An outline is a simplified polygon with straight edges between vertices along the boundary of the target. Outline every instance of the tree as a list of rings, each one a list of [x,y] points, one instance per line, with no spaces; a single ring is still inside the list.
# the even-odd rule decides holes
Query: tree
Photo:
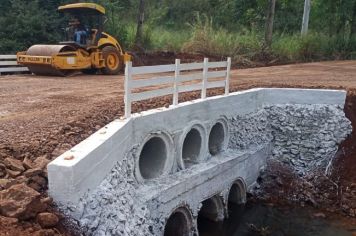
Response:
[[[271,47],[270,46],[272,43],[273,29],[275,10],[276,0],[269,0],[269,4],[268,4],[266,21],[265,32],[265,42],[267,47]]]
[[[124,21],[128,16],[127,12],[130,12],[132,8],[131,1],[129,0],[113,0],[109,1],[105,0],[102,0],[98,3],[106,8],[106,15],[108,20],[105,25],[105,31],[120,41],[121,44],[125,46],[129,43],[127,41],[128,33],[126,27],[125,28],[126,25]],[[122,16],[125,15],[125,18]]]
[[[24,0],[12,0],[7,2],[6,7],[4,4],[4,8],[9,10],[4,11],[0,16],[0,53],[15,53],[20,50],[25,50],[30,46],[34,44],[56,43],[60,38],[61,29],[59,15],[55,12],[50,12],[40,7],[41,5],[39,0],[26,1]]]
[[[145,3],[144,0],[140,0],[139,5],[139,12],[137,22],[137,27],[135,40],[135,44],[138,48],[142,48],[143,34],[143,26],[145,14],[144,16],[145,7]]]
[[[352,22],[351,31],[351,35],[356,35],[356,0],[354,3],[353,11]]]

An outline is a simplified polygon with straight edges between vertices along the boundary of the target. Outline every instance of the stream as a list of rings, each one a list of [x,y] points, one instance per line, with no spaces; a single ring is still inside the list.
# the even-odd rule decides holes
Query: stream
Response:
[[[199,218],[198,221],[199,235],[202,236],[351,236],[356,234],[356,226],[352,229],[344,229],[338,226],[338,222],[330,221],[324,217],[324,215],[319,213],[319,217],[317,217],[316,212],[306,208],[301,208],[284,207],[286,208],[268,206],[258,203],[249,203],[242,207],[234,206],[230,215],[229,219],[219,223],[213,222],[203,218]]]

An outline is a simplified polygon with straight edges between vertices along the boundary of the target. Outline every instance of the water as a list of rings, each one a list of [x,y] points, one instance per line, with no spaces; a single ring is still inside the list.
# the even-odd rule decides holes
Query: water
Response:
[[[282,236],[352,236],[352,232],[338,227],[333,223],[325,219],[315,217],[310,211],[304,208],[285,208],[285,209],[267,206],[260,204],[248,204],[242,210],[241,207],[234,206],[231,217],[226,221],[218,223],[199,218],[198,223],[200,236]]]

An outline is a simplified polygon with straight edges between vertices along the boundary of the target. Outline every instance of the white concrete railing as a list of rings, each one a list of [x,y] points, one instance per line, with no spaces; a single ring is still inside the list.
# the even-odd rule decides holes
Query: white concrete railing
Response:
[[[23,66],[17,64],[16,57],[17,59],[16,55],[0,55],[0,76],[2,72],[3,73],[20,72],[27,72],[29,71],[27,67],[23,67]]]
[[[179,93],[184,92],[188,92],[197,90],[201,90],[201,98],[206,99],[206,90],[212,88],[225,87],[225,95],[229,95],[229,86],[231,63],[231,58],[229,57],[227,61],[215,62],[209,62],[208,58],[204,58],[204,62],[200,63],[195,63],[181,64],[180,59],[176,59],[175,64],[154,66],[132,67],[132,62],[126,62],[125,75],[125,95],[124,99],[125,105],[125,118],[129,118],[131,115],[131,108],[132,102],[168,95],[173,95],[173,105],[177,105]],[[168,73],[173,71],[175,75],[158,76],[145,79],[133,79],[134,75],[152,74],[159,73]],[[132,93],[132,89],[137,89],[152,86],[160,86],[161,84],[165,88],[155,88],[148,91]],[[223,68],[226,67],[226,70],[216,71],[209,71],[209,69],[219,68]],[[209,81],[209,79],[215,78],[220,78],[224,76],[224,80]],[[200,83],[188,84],[184,84],[184,82],[190,82],[198,80]],[[193,70],[195,72],[181,74],[181,72],[188,71]],[[171,84],[172,86],[167,87],[166,84]],[[195,70],[202,70],[202,72],[198,72]]]

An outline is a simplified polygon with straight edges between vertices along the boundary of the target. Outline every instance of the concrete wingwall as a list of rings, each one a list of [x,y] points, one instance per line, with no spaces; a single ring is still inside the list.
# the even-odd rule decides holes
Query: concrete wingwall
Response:
[[[351,131],[351,126],[343,111],[346,95],[346,91],[295,89],[252,89],[223,96],[219,96],[187,102],[167,108],[154,109],[133,115],[130,119],[116,120],[110,123],[82,142],[57,158],[48,165],[49,193],[62,208],[66,212],[78,221],[79,226],[89,235],[178,235],[198,235],[198,217],[203,216],[215,221],[220,221],[228,217],[230,204],[240,204],[246,202],[246,192],[252,189],[262,169],[266,167],[268,158],[273,158],[292,165],[293,169],[301,174],[308,172],[316,168],[323,169],[328,166],[337,149],[338,145]]]
[[[193,126],[197,129],[204,140],[202,145],[207,145],[208,135],[214,125],[220,120],[223,125],[230,117],[246,115],[257,111],[264,106],[279,104],[322,104],[344,106],[346,91],[328,90],[286,89],[253,89],[245,91],[232,93],[227,96],[219,96],[182,103],[177,106],[146,111],[138,114],[134,114],[130,119],[113,121],[82,142],[58,157],[48,165],[49,193],[59,204],[76,204],[85,193],[96,188],[110,172],[117,162],[124,159],[136,145],[138,150],[142,151],[144,142],[156,136],[161,138],[167,147],[167,158],[164,162],[163,167],[158,170],[162,176],[166,176],[180,168],[184,168],[180,150],[182,143],[182,138]],[[139,163],[135,163],[135,176],[138,182],[145,181],[141,173],[137,173]],[[207,148],[201,148],[207,153],[199,153],[198,158],[204,158],[209,155]],[[228,146],[228,137],[225,138],[224,146]],[[148,170],[147,175],[151,175]]]

